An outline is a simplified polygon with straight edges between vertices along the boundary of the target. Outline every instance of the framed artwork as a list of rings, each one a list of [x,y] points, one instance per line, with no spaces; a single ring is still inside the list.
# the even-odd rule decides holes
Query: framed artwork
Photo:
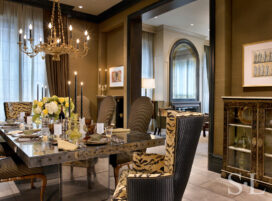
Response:
[[[271,87],[272,85],[272,41],[264,41],[262,42],[252,43],[243,45],[243,87]]]
[[[110,87],[123,87],[124,85],[124,67],[122,66],[118,66],[120,67],[112,67],[109,69],[110,75]]]

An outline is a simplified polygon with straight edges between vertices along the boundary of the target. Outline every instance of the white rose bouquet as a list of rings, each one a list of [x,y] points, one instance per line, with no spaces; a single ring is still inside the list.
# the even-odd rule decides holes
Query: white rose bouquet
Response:
[[[68,117],[69,115],[69,98],[67,97],[61,97],[53,96],[51,97],[45,97],[40,101],[35,100],[33,103],[33,112],[34,114],[33,119],[34,123],[40,116],[45,117],[50,117],[56,119],[58,119],[62,109],[62,112],[63,110],[65,116]],[[71,115],[73,114],[74,106],[72,99],[70,99],[70,103],[71,105],[70,109]]]

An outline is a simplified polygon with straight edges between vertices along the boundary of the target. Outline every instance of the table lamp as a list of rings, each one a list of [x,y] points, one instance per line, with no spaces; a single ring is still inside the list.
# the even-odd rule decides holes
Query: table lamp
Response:
[[[155,87],[155,79],[151,78],[142,78],[142,88],[146,89],[145,90],[145,96],[147,96],[147,89],[154,89]]]

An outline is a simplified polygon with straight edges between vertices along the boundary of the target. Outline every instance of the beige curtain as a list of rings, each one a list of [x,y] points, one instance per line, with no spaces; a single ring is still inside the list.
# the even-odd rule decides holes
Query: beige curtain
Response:
[[[54,61],[52,60],[52,56],[48,55],[45,56],[46,64],[47,78],[51,97],[53,95],[64,97],[68,96],[68,88],[67,84],[69,77],[69,55],[61,55],[60,57],[60,61]],[[47,41],[47,37],[49,33],[48,24],[50,21],[51,15],[51,11],[46,9],[44,11],[44,41]],[[67,16],[63,16],[64,32],[65,37],[67,40]]]

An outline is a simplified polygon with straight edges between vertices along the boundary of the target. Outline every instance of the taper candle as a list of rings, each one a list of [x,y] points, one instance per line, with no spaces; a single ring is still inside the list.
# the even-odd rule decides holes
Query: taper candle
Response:
[[[107,85],[107,71],[109,70],[105,69],[105,85]]]
[[[68,89],[69,103],[69,117],[71,117],[71,112],[70,99],[71,99],[70,90],[71,81],[68,81]]]
[[[77,71],[74,72],[75,78],[75,97],[74,95],[75,99],[75,113],[77,113]]]
[[[42,100],[44,96],[44,88],[42,84]]]
[[[47,97],[47,86],[45,84],[45,91],[44,94],[45,92],[45,97]]]
[[[21,28],[20,27],[19,34],[19,42],[21,42],[21,37],[23,32]]]
[[[39,84],[37,84],[37,101],[39,101]]]
[[[29,32],[30,36],[29,34],[30,39],[32,39],[32,27],[33,29],[32,24],[30,24],[29,27]]]
[[[99,86],[101,83],[100,84],[101,81],[101,68],[99,68],[99,72],[98,81]]]
[[[83,117],[83,82],[81,82],[81,120]]]

